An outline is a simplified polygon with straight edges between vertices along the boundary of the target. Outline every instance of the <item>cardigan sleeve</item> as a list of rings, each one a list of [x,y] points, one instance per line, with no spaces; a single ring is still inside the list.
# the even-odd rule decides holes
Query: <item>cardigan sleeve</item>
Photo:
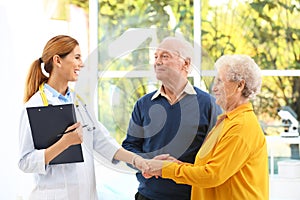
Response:
[[[192,185],[196,185],[199,187],[215,187],[223,183],[234,174],[243,166],[250,154],[249,148],[246,142],[242,138],[237,135],[233,135],[235,136],[224,137],[217,145],[212,156],[203,165],[199,164],[199,165],[193,164],[195,165],[178,164],[174,163],[169,165],[164,165],[162,172],[162,178],[169,178],[173,180],[177,183]]]

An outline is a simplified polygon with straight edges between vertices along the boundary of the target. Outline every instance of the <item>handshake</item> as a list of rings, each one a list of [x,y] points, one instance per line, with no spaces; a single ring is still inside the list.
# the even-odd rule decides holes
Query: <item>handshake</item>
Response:
[[[162,170],[164,163],[169,163],[173,162],[178,163],[182,163],[182,162],[173,157],[168,154],[162,154],[155,157],[151,159],[145,159],[139,156],[134,156],[132,161],[132,165],[141,171],[143,176],[148,179],[154,176],[157,178],[162,176]]]

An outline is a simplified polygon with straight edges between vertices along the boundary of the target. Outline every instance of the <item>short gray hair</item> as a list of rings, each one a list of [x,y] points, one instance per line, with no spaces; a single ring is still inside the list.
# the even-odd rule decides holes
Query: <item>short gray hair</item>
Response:
[[[171,44],[173,45],[169,46],[172,49],[168,49],[166,50],[176,51],[179,53],[182,58],[186,59],[190,59],[191,63],[193,62],[194,58],[194,49],[191,43],[190,43],[186,40],[183,38],[170,36],[165,38],[164,38],[159,45],[159,47],[164,44],[167,43],[170,45]]]
[[[242,95],[247,98],[252,99],[260,92],[262,82],[261,71],[257,64],[255,62],[250,56],[246,55],[223,55],[216,61],[215,66],[215,67],[218,71],[220,68],[227,67],[226,76],[227,80],[230,81],[239,82],[237,81],[245,80],[245,86],[243,92],[242,90]]]

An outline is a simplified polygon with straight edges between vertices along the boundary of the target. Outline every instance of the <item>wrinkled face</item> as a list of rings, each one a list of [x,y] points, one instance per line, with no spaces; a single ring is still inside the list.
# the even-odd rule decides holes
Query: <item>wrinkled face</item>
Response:
[[[166,40],[161,43],[155,53],[155,58],[154,69],[156,74],[156,78],[164,83],[169,82],[167,83],[174,82],[181,78],[186,78],[188,73],[190,62],[188,59],[184,58],[180,55],[180,51],[184,48],[182,44],[179,42],[175,40]]]
[[[81,54],[80,47],[77,45],[73,50],[73,51],[69,53],[66,57],[62,58],[59,59],[59,64],[58,62],[59,69],[59,73],[60,77],[67,81],[77,81],[80,69],[83,67],[83,63],[81,59]]]
[[[180,57],[178,53],[160,49],[158,49],[155,53],[155,62],[154,67],[157,79],[162,81],[163,82],[173,77],[174,76],[178,76],[182,74],[182,72],[185,72],[185,66],[186,64],[183,58]]]
[[[235,82],[227,80],[226,75],[226,67],[221,67],[218,72],[217,77],[216,75],[213,88],[213,92],[216,98],[216,103],[226,111],[230,106],[234,104],[240,99],[241,95],[238,91],[237,89],[238,87],[238,82]]]

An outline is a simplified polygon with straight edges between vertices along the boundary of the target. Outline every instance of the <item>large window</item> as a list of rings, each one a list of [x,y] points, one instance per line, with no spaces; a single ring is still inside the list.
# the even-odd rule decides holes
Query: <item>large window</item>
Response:
[[[100,121],[104,123],[119,142],[123,140],[125,136],[131,113],[134,104],[137,99],[156,88],[158,83],[155,79],[153,71],[154,48],[160,41],[163,38],[170,35],[179,35],[187,39],[193,44],[195,40],[194,36],[193,25],[194,11],[193,2],[187,1],[153,1],[149,0],[143,1],[134,1],[126,0],[121,3],[117,1],[100,1],[99,16],[99,38],[100,42],[99,49],[99,69],[98,86],[99,90],[98,95],[99,108],[98,113]],[[197,66],[191,75],[191,81],[200,82],[200,71]],[[196,46],[200,49],[199,42]],[[196,36],[200,39],[200,34]],[[201,27],[199,22],[198,27]]]
[[[136,100],[146,93],[154,90],[158,84],[154,77],[153,70],[153,48],[164,36],[180,34],[192,43],[195,47],[196,59],[193,72],[190,79],[194,84],[209,92],[211,88],[214,74],[213,67],[214,61],[223,54],[247,54],[254,58],[263,70],[263,81],[262,92],[253,103],[256,112],[266,135],[279,135],[283,128],[282,120],[277,113],[282,106],[289,106],[300,117],[299,97],[300,85],[299,75],[300,61],[300,24],[296,22],[299,17],[299,1],[274,1],[261,0],[247,1],[243,0],[237,1],[219,1],[205,0],[200,3],[188,0],[160,1],[145,0],[141,1],[110,1],[100,0],[99,4],[98,17],[99,39],[98,114],[99,120],[103,122],[113,135],[120,142],[124,139],[133,106]],[[289,150],[279,151],[277,158],[300,158],[296,156],[299,150],[297,145],[292,147],[288,146]]]
[[[201,21],[194,21],[200,19],[194,12],[196,5],[194,1],[153,1],[149,0],[143,1],[99,1],[99,39],[100,43],[99,66],[99,117],[101,121],[105,121],[109,126],[111,131],[115,133],[117,138],[123,138],[133,104],[139,97],[153,89],[155,81],[151,72],[153,63],[153,52],[151,48],[165,36],[180,34],[194,44],[196,49],[198,44],[201,48],[196,58],[201,60],[201,66],[196,64],[194,73],[198,73],[198,77],[192,74],[193,79],[198,86],[210,91],[213,75],[213,63],[221,55],[234,53],[251,55],[263,70],[264,78],[262,92],[254,103],[257,114],[265,126],[281,121],[277,114],[277,109],[282,106],[290,106],[299,116],[300,112],[299,99],[299,70],[300,66],[299,49],[300,25],[296,22],[299,15],[299,4],[295,1],[278,1],[274,2],[266,1],[201,1],[199,8],[201,15]],[[117,111],[121,104],[126,107],[121,112]],[[195,35],[195,29],[201,28],[199,35]],[[194,43],[201,36],[200,44]],[[101,105],[111,105],[110,109]],[[114,48],[114,52],[109,50]]]

